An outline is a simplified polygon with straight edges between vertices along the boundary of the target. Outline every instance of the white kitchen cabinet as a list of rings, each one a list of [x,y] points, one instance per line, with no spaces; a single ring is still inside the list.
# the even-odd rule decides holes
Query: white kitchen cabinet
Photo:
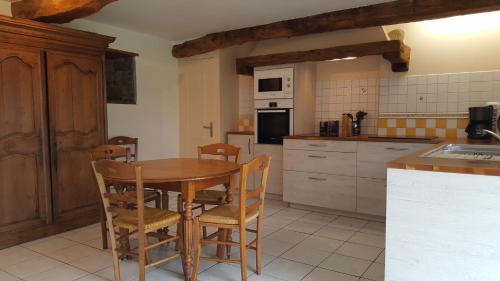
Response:
[[[304,172],[290,171],[284,171],[283,177],[285,189],[284,196],[284,201],[288,202],[334,209],[348,211],[356,212],[356,179],[353,177]]]
[[[316,151],[298,150],[284,149],[284,170],[309,172],[322,173],[338,175],[355,176],[356,168],[356,154],[354,153],[331,152],[323,151]]]
[[[271,157],[271,162],[268,179],[267,188],[267,193],[282,196],[283,194],[283,146],[281,145],[255,144],[254,153],[255,156],[262,155],[262,154],[267,155]],[[259,182],[261,177],[255,176],[255,181]]]
[[[342,141],[320,140],[315,140],[293,139],[286,139],[285,142],[286,149],[299,150],[323,151],[346,152],[356,152],[357,142],[349,141]]]
[[[228,137],[228,144],[235,146],[240,148],[240,157],[239,162],[242,164],[250,162],[254,157],[254,135],[246,134],[233,133],[229,133],[227,137]],[[252,189],[255,187],[255,183],[253,175],[248,177],[247,184],[247,189]],[[239,184],[239,174],[237,178]]]

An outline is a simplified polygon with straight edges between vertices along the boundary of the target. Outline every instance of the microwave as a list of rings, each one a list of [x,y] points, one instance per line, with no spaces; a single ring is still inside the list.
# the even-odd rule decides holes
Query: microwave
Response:
[[[263,69],[256,69],[254,72],[254,99],[260,100],[263,99],[289,99],[293,98],[294,92],[294,67],[285,67],[287,68]]]

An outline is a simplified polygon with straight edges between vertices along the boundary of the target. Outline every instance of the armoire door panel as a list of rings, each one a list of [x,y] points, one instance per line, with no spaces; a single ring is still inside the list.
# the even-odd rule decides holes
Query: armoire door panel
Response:
[[[97,208],[98,199],[98,190],[91,170],[89,150],[103,143],[105,138],[104,125],[104,114],[103,110],[104,102],[102,87],[102,63],[100,57],[91,57],[49,52],[47,56],[47,60],[49,99],[49,110],[52,152],[54,209],[56,219],[75,215],[84,210]]]
[[[51,217],[50,208],[50,192],[49,181],[46,107],[42,74],[43,62],[42,53],[36,49],[16,47],[5,44],[0,44],[0,230],[5,229],[11,230],[26,225],[42,225],[50,222]]]

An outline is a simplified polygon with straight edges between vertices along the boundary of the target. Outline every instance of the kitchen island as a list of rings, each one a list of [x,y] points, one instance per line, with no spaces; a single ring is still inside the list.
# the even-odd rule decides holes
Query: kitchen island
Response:
[[[426,281],[460,281],[500,280],[500,162],[484,160],[468,160],[422,157],[425,153],[419,152],[387,163],[386,263],[385,280]],[[447,143],[468,144],[468,141],[451,141],[429,148],[428,151],[433,151],[439,146]],[[498,148],[499,142],[487,142],[494,148]]]

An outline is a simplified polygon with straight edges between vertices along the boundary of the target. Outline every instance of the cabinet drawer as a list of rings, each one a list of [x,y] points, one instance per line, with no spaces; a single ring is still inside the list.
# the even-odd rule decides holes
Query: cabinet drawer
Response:
[[[386,180],[382,179],[377,179],[361,178],[357,177],[357,212],[362,213],[380,216],[385,216],[386,210]]]
[[[385,163],[379,162],[364,162],[358,161],[357,164],[357,171],[356,175],[359,177],[373,178],[380,179],[386,179],[387,175],[387,168],[385,167]]]
[[[355,153],[327,152],[319,151],[289,150],[284,150],[284,170],[300,171],[307,172],[322,173],[338,175],[355,176],[356,162],[356,158]]]
[[[386,162],[417,152],[431,146],[428,144],[402,143],[382,142],[359,142],[357,152],[357,159],[358,161],[386,163]]]
[[[342,141],[320,140],[311,140],[289,139],[284,139],[284,149],[308,150],[317,151],[324,151],[347,152],[356,152],[357,142],[353,141]]]
[[[349,211],[355,211],[356,207],[356,177],[341,176],[312,173],[285,171],[283,180],[284,184],[284,201],[288,202],[334,209]]]

